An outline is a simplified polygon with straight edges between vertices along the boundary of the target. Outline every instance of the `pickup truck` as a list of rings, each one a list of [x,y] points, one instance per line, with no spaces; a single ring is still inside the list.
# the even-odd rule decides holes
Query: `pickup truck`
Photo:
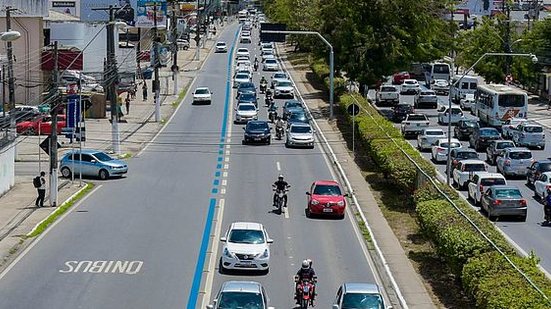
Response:
[[[408,114],[405,119],[405,120],[401,122],[401,132],[404,137],[411,135],[416,135],[421,133],[424,129],[428,128],[430,123],[426,115],[422,114]]]
[[[399,99],[400,93],[398,87],[391,85],[384,85],[380,87],[381,88],[377,91],[376,98],[376,104],[379,105],[379,104],[388,102],[393,103],[399,103]]]

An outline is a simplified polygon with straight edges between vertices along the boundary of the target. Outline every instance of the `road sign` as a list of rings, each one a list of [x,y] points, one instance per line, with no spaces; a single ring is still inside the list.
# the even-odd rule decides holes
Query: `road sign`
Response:
[[[347,111],[351,116],[355,116],[358,115],[360,111],[360,107],[356,104],[351,104],[347,107]]]
[[[286,36],[285,34],[274,33],[270,33],[262,32],[266,30],[281,31],[285,31],[286,29],[286,24],[274,23],[261,23],[260,36],[261,43],[262,42],[285,42]]]
[[[50,155],[50,136],[48,136],[39,144],[40,148],[49,155]],[[57,144],[57,147],[58,149],[62,147],[61,146],[58,142]]]
[[[72,94],[74,95],[68,95],[67,98],[67,106],[66,111],[67,127],[69,128],[73,128],[77,126],[78,122],[80,122],[81,115],[80,106],[80,97],[77,95]]]

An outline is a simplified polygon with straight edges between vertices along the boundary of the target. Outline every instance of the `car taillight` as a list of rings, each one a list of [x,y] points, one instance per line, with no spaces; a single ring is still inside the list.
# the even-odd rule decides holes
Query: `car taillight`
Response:
[[[509,166],[511,163],[511,161],[509,160],[505,160],[504,163],[504,165]]]
[[[483,189],[483,185],[479,185],[479,190],[480,192],[484,192]]]
[[[510,125],[509,128],[512,129],[515,127],[512,125]]]
[[[442,153],[445,152],[446,149],[442,148],[443,147],[438,147],[437,150],[438,153]]]
[[[494,200],[493,203],[493,205],[497,205],[495,206],[500,205],[502,204],[502,201],[500,200]]]
[[[527,201],[525,199],[521,199],[520,201],[520,205],[523,206],[527,206]]]

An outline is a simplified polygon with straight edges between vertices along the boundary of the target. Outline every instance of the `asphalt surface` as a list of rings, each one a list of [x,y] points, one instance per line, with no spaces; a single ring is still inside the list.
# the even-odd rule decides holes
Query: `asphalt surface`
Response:
[[[312,258],[319,277],[318,306],[329,307],[340,284],[346,281],[375,281],[348,213],[345,220],[307,219],[304,214],[307,189],[313,180],[333,178],[318,145],[314,150],[285,149],[282,141],[275,141],[269,146],[241,146],[243,132],[238,125],[224,124],[233,109],[231,100],[227,100],[228,54],[215,54],[209,56],[193,87],[209,86],[213,92],[213,105],[191,106],[191,95],[187,96],[172,120],[144,152],[129,161],[129,174],[124,178],[105,181],[73,211],[30,247],[0,278],[0,308],[199,308],[198,292],[208,242],[214,205],[225,199],[222,233],[234,221],[256,221],[264,224],[273,240],[270,272],[266,275],[241,274],[225,275],[215,274],[212,289],[213,296],[223,281],[232,279],[260,281],[264,284],[274,307],[292,307],[293,275],[304,258]],[[278,175],[278,165],[291,185],[288,216],[271,213],[271,184]],[[226,28],[220,38],[232,46],[239,27],[233,25]],[[225,195],[221,196],[220,171],[228,163]],[[261,106],[261,118],[266,119],[266,108]],[[226,131],[231,132],[231,142],[224,139]],[[230,150],[230,155],[222,156],[224,148]],[[247,44],[251,51],[257,44]],[[236,95],[229,89],[229,98]]]
[[[499,218],[495,225],[517,244],[521,249],[527,253],[534,251],[537,256],[541,259],[540,264],[547,272],[551,273],[551,242],[549,242],[550,228],[541,224],[543,220],[543,204],[535,198],[533,188],[526,185],[526,179],[522,177],[510,178],[507,179],[507,184],[516,186],[521,190],[523,197],[527,199],[528,203],[528,216],[526,222],[521,222],[517,220],[509,218]],[[431,122],[430,127],[443,128],[446,133],[448,127],[437,124],[438,117],[438,113],[436,109],[416,109],[416,112],[426,114]],[[533,156],[535,160],[542,160],[549,157],[549,152],[545,150],[531,149]],[[413,95],[402,95],[400,100],[408,103],[413,104]],[[435,165],[438,171],[445,177],[446,163]],[[384,115],[391,117],[392,112],[390,107],[379,107]],[[439,96],[439,104],[448,106],[448,96]],[[417,139],[412,137],[409,141],[412,146],[417,147]],[[475,116],[471,115],[469,111],[464,112],[466,118],[478,119]],[[430,162],[431,154],[430,150],[422,153]],[[479,152],[480,160],[486,160],[486,152]],[[551,146],[551,141],[548,137],[546,140],[546,150]],[[489,167],[489,172],[497,172],[495,165]],[[468,141],[462,141],[462,147],[469,147]],[[466,197],[468,192],[465,190],[459,192]],[[546,137],[551,136],[549,130],[546,130]],[[473,205],[475,209],[479,210],[480,208]],[[399,128],[400,124],[394,125]]]

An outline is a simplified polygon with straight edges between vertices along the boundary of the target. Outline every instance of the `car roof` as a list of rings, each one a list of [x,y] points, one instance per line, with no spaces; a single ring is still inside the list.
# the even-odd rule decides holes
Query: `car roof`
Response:
[[[339,186],[339,185],[336,181],[332,180],[316,180],[318,181],[314,181],[314,185],[335,185]]]
[[[92,149],[83,149],[81,150],[73,150],[66,152],[69,153],[75,153],[90,154],[94,154],[99,152],[103,153],[104,151]]]
[[[268,122],[264,120],[249,120],[247,123],[247,125],[252,124],[261,124],[268,125]]]
[[[485,162],[481,160],[475,159],[469,159],[467,160],[462,160],[461,163],[465,165],[466,164],[485,164]]]
[[[235,292],[256,293],[261,293],[261,284],[257,282],[251,281],[228,281],[224,282],[221,288],[221,292]]]
[[[263,230],[263,225],[259,223],[253,222],[233,222],[231,225],[230,229],[236,229],[255,230]]]
[[[215,44],[219,45],[217,44],[226,44],[226,42],[222,41],[219,41]]]
[[[458,153],[460,152],[464,152],[477,153],[477,151],[473,149],[467,148],[456,148],[451,150]]]
[[[301,102],[295,99],[292,99],[285,101],[285,104],[301,104]]]
[[[195,88],[197,89],[195,90],[204,89],[208,90],[209,88],[206,86],[200,86]]]
[[[377,284],[371,283],[344,283],[343,286],[343,292],[346,293],[369,293],[371,294],[380,293],[380,290]]]
[[[490,187],[490,189],[494,190],[497,189],[516,189],[520,191],[520,190],[517,186],[509,185],[495,185]]]
[[[473,173],[477,175],[481,178],[500,178],[505,179],[505,178],[501,173],[489,172],[479,171],[481,172],[475,172]]]
[[[443,132],[445,131],[441,128],[428,128],[424,129],[425,133],[427,131],[434,131]]]
[[[531,152],[528,148],[522,147],[512,147],[510,148],[506,148],[506,151],[513,152]]]
[[[294,127],[306,127],[311,128],[310,124],[306,123],[298,122],[294,123],[293,123],[289,126]]]

